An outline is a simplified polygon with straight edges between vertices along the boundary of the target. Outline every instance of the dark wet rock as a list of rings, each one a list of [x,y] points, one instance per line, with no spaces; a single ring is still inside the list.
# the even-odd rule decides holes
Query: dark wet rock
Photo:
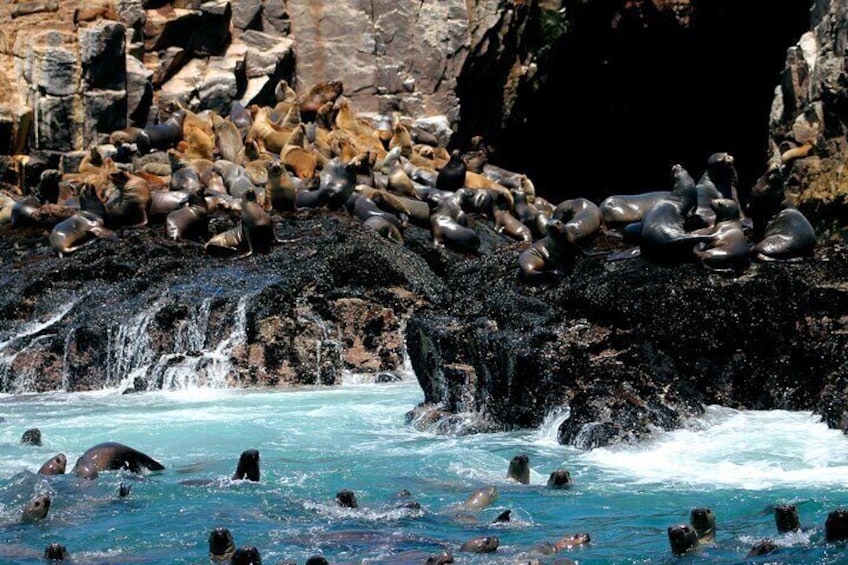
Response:
[[[599,258],[579,260],[571,273],[546,285],[531,286],[518,281],[514,249],[504,247],[475,261],[452,266],[443,303],[420,311],[407,324],[407,346],[429,407],[412,418],[421,428],[444,429],[461,414],[483,414],[501,429],[540,425],[546,413],[567,404],[572,413],[559,429],[559,441],[585,448],[642,439],[657,429],[675,429],[709,403],[741,408],[811,410],[822,415],[831,427],[847,429],[845,386],[848,315],[848,251],[841,245],[820,246],[814,259],[800,264],[761,264],[737,278],[710,273],[695,265],[657,266],[638,259],[611,264]]]

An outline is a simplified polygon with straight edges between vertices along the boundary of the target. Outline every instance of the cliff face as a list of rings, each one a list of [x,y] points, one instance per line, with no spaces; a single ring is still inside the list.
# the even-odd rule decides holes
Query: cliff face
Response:
[[[772,151],[791,168],[790,187],[800,208],[818,223],[828,234],[845,236],[844,218],[848,216],[848,186],[844,178],[844,164],[848,155],[848,145],[844,137],[848,131],[848,99],[846,92],[845,46],[848,42],[848,3],[838,0],[816,0],[812,10],[812,30],[802,36],[797,45],[789,49],[781,83],[776,91],[772,109],[770,128]]]

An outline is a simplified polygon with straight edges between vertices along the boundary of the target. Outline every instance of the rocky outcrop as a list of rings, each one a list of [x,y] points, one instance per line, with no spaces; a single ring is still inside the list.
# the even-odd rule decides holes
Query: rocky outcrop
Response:
[[[40,230],[2,232],[0,241],[4,295],[0,300],[0,390],[6,392],[63,390],[76,391],[118,386],[140,389],[179,388],[191,384],[246,386],[283,386],[339,383],[344,371],[379,373],[403,367],[404,325],[412,310],[438,299],[443,286],[421,258],[343,216],[304,212],[280,222],[277,235],[286,242],[264,256],[234,262],[231,257],[211,257],[197,243],[177,243],[164,239],[161,226],[142,230],[125,230],[117,243],[101,241],[66,258],[56,257]]]
[[[848,429],[848,397],[846,393],[848,331],[848,249],[830,246],[820,249],[815,260],[799,264],[760,264],[741,277],[713,274],[696,265],[666,267],[635,260],[610,263],[599,257],[579,260],[571,273],[535,287],[519,281],[513,249],[502,249],[473,263],[457,266],[448,277],[447,305],[418,312],[408,323],[407,342],[412,364],[425,393],[425,402],[444,412],[428,423],[441,430],[440,420],[455,423],[457,413],[475,429],[538,426],[547,413],[568,406],[571,414],[558,431],[561,442],[585,448],[648,437],[654,429],[674,429],[709,403],[756,409],[814,410],[833,427]]]
[[[839,0],[816,0],[812,10],[812,30],[802,36],[797,44],[788,50],[785,69],[772,108],[770,129],[773,152],[791,168],[789,184],[799,208],[826,232],[846,238],[844,219],[848,214],[848,186],[844,178],[844,164],[848,156],[848,145],[844,139],[848,130],[846,114],[846,78],[844,45],[848,39],[848,4]]]

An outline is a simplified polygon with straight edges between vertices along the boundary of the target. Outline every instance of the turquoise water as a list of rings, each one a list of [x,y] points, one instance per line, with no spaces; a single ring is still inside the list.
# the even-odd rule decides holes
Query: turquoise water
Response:
[[[811,414],[779,412],[745,413],[715,407],[683,429],[639,446],[581,452],[555,443],[557,416],[541,429],[465,437],[442,437],[416,431],[404,423],[404,413],[424,398],[416,382],[411,379],[397,384],[357,384],[286,392],[200,389],[122,396],[116,391],[3,396],[0,402],[0,528],[0,563],[37,563],[47,543],[63,542],[77,563],[207,564],[209,530],[223,525],[233,532],[237,545],[256,545],[267,565],[289,557],[300,563],[319,552],[333,563],[422,563],[428,554],[451,550],[458,563],[521,563],[535,558],[549,564],[555,559],[532,552],[532,545],[585,531],[593,536],[590,546],[557,554],[583,564],[622,563],[848,563],[848,547],[823,543],[823,524],[828,512],[848,502],[848,441],[840,432],[829,430]],[[114,471],[88,483],[73,476],[43,477],[33,473],[58,451],[68,454],[69,467],[86,448],[103,441],[118,441],[142,450],[167,466],[164,472],[135,476]],[[666,527],[686,521],[694,506],[711,506],[718,519],[717,543],[689,556],[674,559],[667,546]],[[501,496],[472,523],[456,520],[457,507],[473,490],[492,483]],[[796,503],[805,532],[777,537],[771,512],[775,503]],[[260,449],[262,476],[259,484],[230,480],[240,453],[249,448]],[[39,493],[49,492],[54,500],[47,520],[35,524],[19,524],[22,505]],[[518,453],[528,453],[533,470],[529,487],[504,479],[509,460]],[[461,542],[482,535],[496,535],[502,544],[496,554],[480,556],[458,552]],[[563,492],[545,488],[548,473],[563,466],[571,471],[576,486]],[[781,546],[777,553],[752,560],[744,558],[752,543],[770,536]],[[355,491],[361,507],[356,510],[338,508],[332,498],[342,487]],[[20,435],[29,427],[42,429],[43,447],[21,446]],[[422,509],[401,508],[397,493],[408,489]],[[491,521],[506,509],[512,510],[512,522],[492,526]],[[133,485],[129,498],[117,498],[120,482]],[[204,487],[180,484],[185,479],[211,479]]]

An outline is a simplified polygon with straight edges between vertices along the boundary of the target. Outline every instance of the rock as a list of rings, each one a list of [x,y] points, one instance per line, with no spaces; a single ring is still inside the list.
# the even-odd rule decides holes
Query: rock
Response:
[[[80,71],[77,54],[69,48],[64,46],[42,44],[33,46],[32,55],[32,85],[40,91],[51,96],[67,96],[76,94],[79,87]]]
[[[146,11],[147,18],[144,26],[145,48],[148,52],[159,51],[172,47],[179,47],[187,49],[192,45],[193,35],[200,25],[201,19],[201,11],[181,9],[164,9]]]
[[[145,8],[141,0],[116,0],[116,5],[121,21],[129,28],[142,29],[146,21],[146,15]]]
[[[246,57],[246,74],[248,79],[263,76],[270,76],[275,81],[286,76],[290,77],[293,65],[293,41],[286,38],[281,38],[253,30],[248,30],[241,35],[241,41],[247,46]]]
[[[256,29],[261,26],[261,15],[263,7],[262,0],[241,0],[235,2],[232,8],[232,23],[234,28],[239,32],[249,29]]]
[[[154,73],[143,65],[141,61],[127,54],[126,77],[127,103],[127,117],[130,124],[139,127],[143,127],[153,100],[153,87],[152,80]]]
[[[192,31],[190,47],[191,51],[198,56],[207,56],[223,54],[231,40],[230,25],[232,10],[230,2],[226,0],[211,0],[200,5],[200,19],[197,27]]]
[[[85,111],[84,134],[84,145],[89,146],[105,142],[113,131],[127,127],[127,90],[90,90],[85,92],[83,100]]]
[[[287,7],[287,0],[264,0],[261,16],[262,26],[262,30],[267,33],[281,36],[285,36],[289,34],[291,30],[291,23]]]
[[[83,77],[86,83],[86,89],[124,89],[126,85],[127,62],[125,52],[125,45],[126,29],[123,24],[106,20],[100,20],[88,26],[79,29],[78,34],[80,58],[82,65]]]
[[[26,147],[33,120],[33,114],[31,109],[19,104],[2,104],[0,107],[0,154],[6,155],[13,154],[22,154]]]
[[[81,98],[75,95],[67,96],[36,95],[34,101],[34,118],[35,148],[59,151],[69,151],[75,149],[82,137],[81,125],[78,111],[81,107]]]

